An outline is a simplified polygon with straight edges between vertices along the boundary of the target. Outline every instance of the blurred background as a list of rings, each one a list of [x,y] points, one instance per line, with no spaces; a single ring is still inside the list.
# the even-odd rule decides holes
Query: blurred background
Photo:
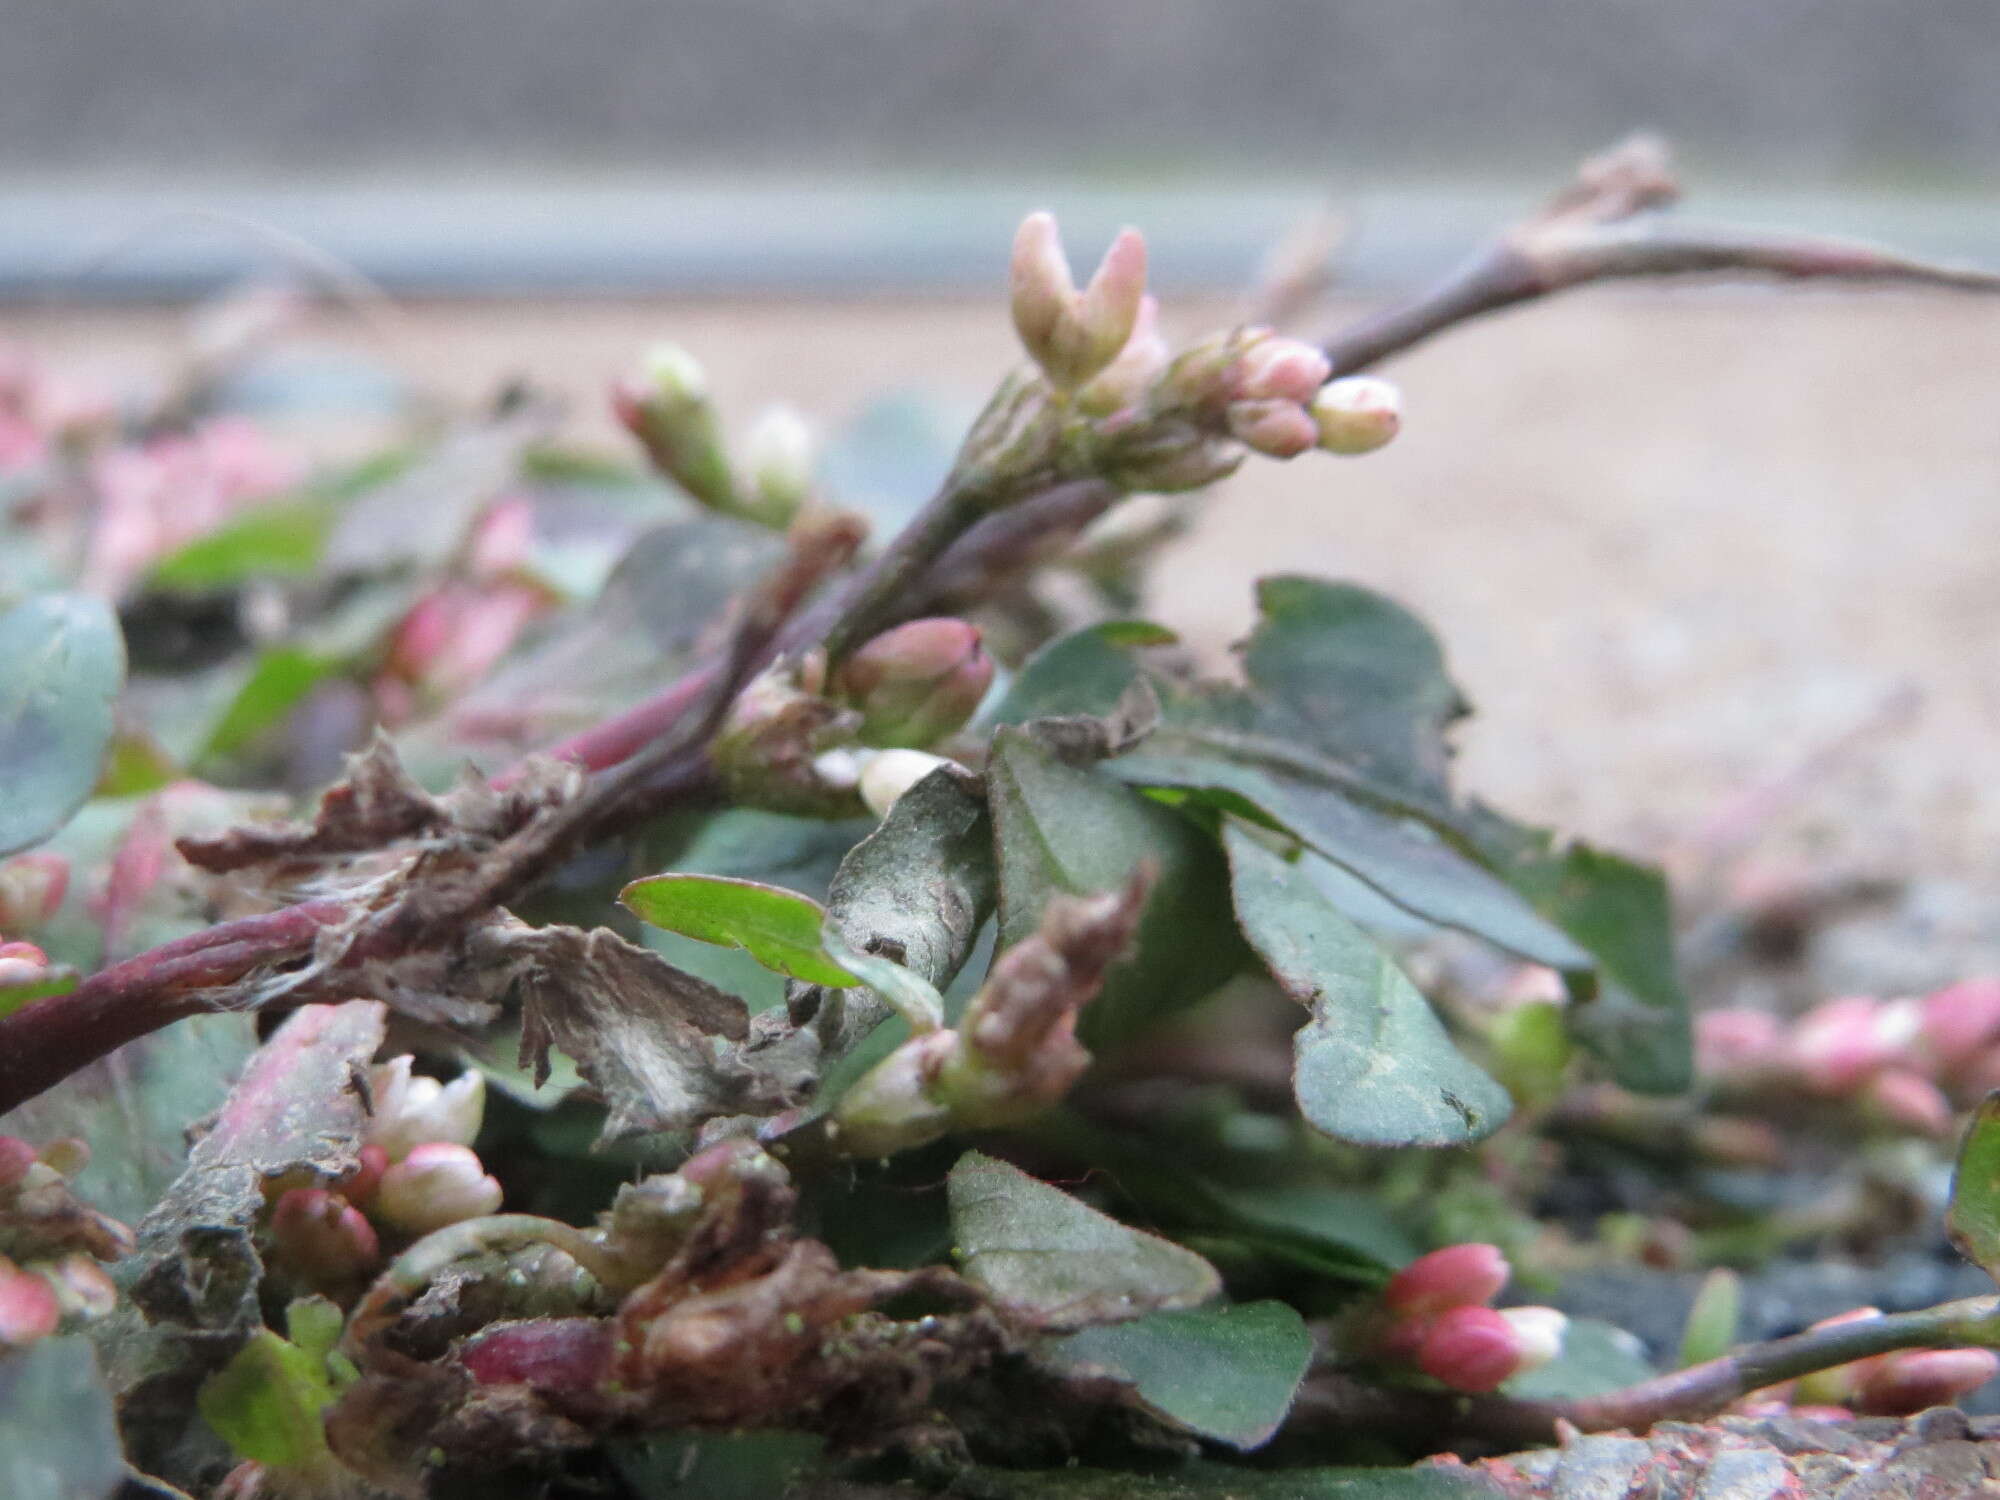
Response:
[[[1024,209],[1055,207],[1080,262],[1127,221],[1147,230],[1171,329],[1190,335],[1241,315],[1262,261],[1284,237],[1317,220],[1337,282],[1305,332],[1424,283],[1566,179],[1577,159],[1642,126],[1674,143],[1697,216],[1888,240],[1915,253],[2000,267],[2000,13],[1987,0],[1481,4],[1473,0],[1016,0],[1001,6],[950,0],[358,0],[322,7],[229,0],[0,0],[0,337],[75,380],[168,382],[189,356],[190,309],[244,283],[281,278],[310,294],[279,345],[237,375],[229,399],[319,459],[352,451],[412,401],[468,409],[518,377],[564,399],[568,434],[628,458],[602,393],[650,342],[675,340],[702,359],[726,414],[788,401],[830,437],[889,426],[909,485],[934,479],[957,423],[1015,356],[1000,290],[1009,235]],[[1409,408],[1403,438],[1362,463],[1257,464],[1223,489],[1154,573],[1147,608],[1216,659],[1250,619],[1250,581],[1277,568],[1346,576],[1399,595],[1433,619],[1480,714],[1465,733],[1465,782],[1501,804],[1755,892],[1879,887],[1870,919],[1837,929],[1832,971],[1913,990],[2000,962],[2000,787],[1990,773],[2000,722],[2000,303],[1900,292],[1688,286],[1593,289],[1456,331],[1393,366]]]

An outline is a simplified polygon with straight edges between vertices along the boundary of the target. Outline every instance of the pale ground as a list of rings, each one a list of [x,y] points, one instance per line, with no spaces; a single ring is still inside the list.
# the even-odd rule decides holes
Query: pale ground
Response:
[[[1943,878],[1954,923],[2000,934],[2000,477],[2000,305],[1896,296],[1715,291],[1592,293],[1462,329],[1395,367],[1409,404],[1404,438],[1367,460],[1260,463],[1215,497],[1196,535],[1159,570],[1152,612],[1215,652],[1247,626],[1250,582],[1262,572],[1302,569],[1361,581],[1404,598],[1435,622],[1479,714],[1464,734],[1463,784],[1512,810],[1657,856],[1747,790],[1839,737],[1907,682],[1922,695],[1916,714],[1871,736],[1764,826],[1762,852],[1851,869]],[[386,340],[334,333],[373,347],[429,386],[470,398],[517,372],[573,393],[593,426],[601,386],[649,339],[676,338],[703,357],[726,405],[780,397],[831,420],[880,388],[926,382],[970,402],[1011,355],[1003,317],[987,304],[927,302],[709,304],[682,302],[421,305]],[[177,321],[162,313],[0,313],[0,331],[95,363],[164,348]]]

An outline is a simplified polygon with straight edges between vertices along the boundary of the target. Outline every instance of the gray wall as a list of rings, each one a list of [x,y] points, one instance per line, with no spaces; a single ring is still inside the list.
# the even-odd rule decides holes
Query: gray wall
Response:
[[[924,0],[0,0],[0,172],[139,169],[200,177],[262,169],[293,175],[394,167],[693,169],[713,165],[867,171],[926,166],[1157,174],[1215,168],[1373,180],[1393,172],[1541,167],[1638,123],[1668,130],[1699,168],[1785,173],[1792,185],[1992,173],[2000,159],[2000,3],[1980,0]]]

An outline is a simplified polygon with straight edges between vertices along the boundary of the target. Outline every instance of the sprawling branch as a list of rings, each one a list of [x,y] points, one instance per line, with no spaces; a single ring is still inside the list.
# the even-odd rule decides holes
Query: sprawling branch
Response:
[[[551,753],[588,773],[584,790],[496,843],[471,877],[413,887],[386,910],[364,914],[336,902],[313,902],[232,923],[144,953],[92,976],[75,990],[0,1018],[0,1114],[116,1047],[191,1014],[243,1005],[242,982],[313,959],[322,929],[362,922],[313,994],[365,987],[361,965],[460,940],[472,922],[526,892],[573,853],[709,786],[708,743],[743,685],[774,658],[824,645],[835,656],[903,618],[988,597],[1056,554],[1124,495],[1118,484],[1058,471],[1011,475],[1007,494],[994,493],[990,474],[950,482],[903,533],[846,585],[805,606],[813,587],[845,562],[857,538],[828,535],[801,547],[744,612],[728,648],[654,696],[556,747]],[[1679,193],[1658,146],[1638,140],[1584,163],[1573,183],[1537,213],[1500,236],[1458,273],[1408,302],[1390,306],[1332,337],[1325,347],[1336,376],[1362,370],[1484,313],[1599,280],[1720,273],[1920,284],[1960,290],[2000,291],[2000,277],[1926,264],[1850,243],[1678,226],[1652,213]],[[498,778],[502,789],[521,777],[518,766]]]

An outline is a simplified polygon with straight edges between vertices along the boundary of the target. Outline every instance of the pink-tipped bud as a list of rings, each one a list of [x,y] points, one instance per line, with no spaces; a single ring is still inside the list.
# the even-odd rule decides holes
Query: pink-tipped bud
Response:
[[[1776,1064],[1781,1058],[1785,1036],[1781,1022],[1768,1012],[1746,1008],[1723,1008],[1700,1013],[1693,1019],[1697,1071],[1705,1077],[1723,1077],[1755,1072]]]
[[[1116,359],[1078,393],[1077,404],[1088,414],[1104,416],[1141,402],[1165,373],[1172,361],[1172,351],[1159,327],[1158,301],[1150,295],[1143,298],[1131,337]]]
[[[42,949],[32,943],[13,941],[0,944],[0,990],[22,988],[46,982],[51,976],[49,959]]]
[[[952,617],[910,621],[869,640],[839,667],[837,692],[862,712],[860,738],[868,745],[884,748],[927,748],[956,732],[971,718],[990,687],[996,670],[976,627]]]
[[[17,1137],[0,1135],[0,1193],[7,1193],[22,1183],[37,1161],[37,1152],[31,1144]]]
[[[1566,1315],[1554,1308],[1530,1305],[1499,1310],[1500,1314],[1508,1323],[1516,1336],[1518,1361],[1515,1373],[1522,1373],[1543,1367],[1561,1355],[1569,1321]]]
[[[1522,1337],[1503,1314],[1485,1306],[1458,1306],[1439,1315],[1431,1325],[1419,1350],[1417,1364],[1424,1373],[1454,1390],[1471,1394],[1492,1392],[1522,1368]]]
[[[1234,373],[1235,396],[1246,401],[1280,400],[1297,405],[1309,404],[1332,373],[1330,363],[1320,350],[1302,341],[1275,335],[1256,343],[1243,357]]]
[[[2000,1037],[2000,978],[1966,980],[1930,994],[1922,1003],[1922,1037],[1927,1050],[1943,1069],[1955,1070],[1967,1064],[1986,1047]]]
[[[1853,1406],[1867,1415],[1905,1416],[1936,1406],[1952,1404],[2000,1373],[2000,1356],[1984,1348],[1955,1348],[1896,1352],[1875,1361],[1860,1381]]]
[[[0,865],[0,931],[34,930],[52,918],[61,907],[68,886],[70,867],[67,858],[57,853],[39,851],[19,855]]]
[[[641,371],[622,380],[613,390],[613,408],[619,419],[641,442],[657,469],[677,482],[696,501],[723,512],[738,509],[737,494],[703,368],[693,355],[679,346],[661,345],[647,352]]]
[[[61,1310],[55,1291],[44,1277],[21,1269],[5,1257],[0,1257],[0,1348],[25,1346],[53,1333],[60,1322]]]
[[[1954,1116],[1950,1101],[1930,1080],[1908,1069],[1892,1068],[1877,1075],[1868,1083],[1867,1099],[1874,1111],[1890,1124],[1936,1139],[1942,1139],[1953,1134]]]
[[[1921,1009],[1914,1001],[1902,1000],[1886,1003],[1857,996],[1828,1000],[1802,1016],[1793,1029],[1789,1046],[1793,1066],[1806,1086],[1825,1095],[1842,1095],[1859,1087],[1874,1074],[1904,1058],[1923,1026]]]
[[[271,1213],[271,1232],[274,1257],[294,1275],[313,1287],[329,1287],[350,1283],[369,1275],[380,1261],[380,1245],[374,1230],[364,1215],[339,1194],[317,1188],[300,1188],[284,1192]]]
[[[1318,429],[1318,445],[1329,452],[1342,455],[1359,455],[1380,448],[1396,437],[1401,425],[1401,397],[1397,387],[1376,377],[1355,376],[1335,380],[1321,388],[1310,404]]]
[[[491,1214],[499,1208],[503,1195],[499,1181],[485,1173],[478,1156],[465,1146],[447,1142],[420,1144],[384,1173],[376,1195],[375,1216],[408,1235],[420,1236],[462,1221]]]
[[[1506,1284],[1511,1275],[1511,1268],[1498,1246],[1473,1242],[1449,1246],[1426,1254],[1399,1271],[1386,1285],[1381,1296],[1384,1308],[1396,1319],[1427,1317],[1455,1307],[1481,1305],[1490,1301]]]
[[[476,1137],[483,1119],[486,1080],[481,1072],[470,1069],[448,1084],[429,1076],[412,1074],[412,1058],[405,1054],[373,1068],[370,1079],[373,1110],[368,1124],[367,1143],[384,1149],[390,1162],[402,1160],[416,1147],[427,1142],[447,1142],[469,1147]]]
[[[521,496],[509,496],[498,501],[487,509],[474,528],[467,549],[467,569],[475,578],[490,579],[501,577],[523,566],[530,556],[534,533],[534,510],[531,502]]]
[[[1289,459],[1311,450],[1319,441],[1319,428],[1313,416],[1305,407],[1287,399],[1236,401],[1227,408],[1227,416],[1231,434],[1253,450],[1274,458]]]
[[[359,1148],[357,1167],[336,1184],[339,1193],[351,1203],[365,1210],[373,1201],[383,1175],[390,1163],[389,1153],[384,1146],[370,1142]]]
[[[1130,228],[1120,231],[1082,293],[1077,292],[1054,217],[1044,211],[1029,215],[1016,233],[1009,274],[1010,306],[1017,333],[1052,385],[1065,390],[1084,385],[1114,362],[1133,335],[1145,295],[1147,253],[1143,237]]]

